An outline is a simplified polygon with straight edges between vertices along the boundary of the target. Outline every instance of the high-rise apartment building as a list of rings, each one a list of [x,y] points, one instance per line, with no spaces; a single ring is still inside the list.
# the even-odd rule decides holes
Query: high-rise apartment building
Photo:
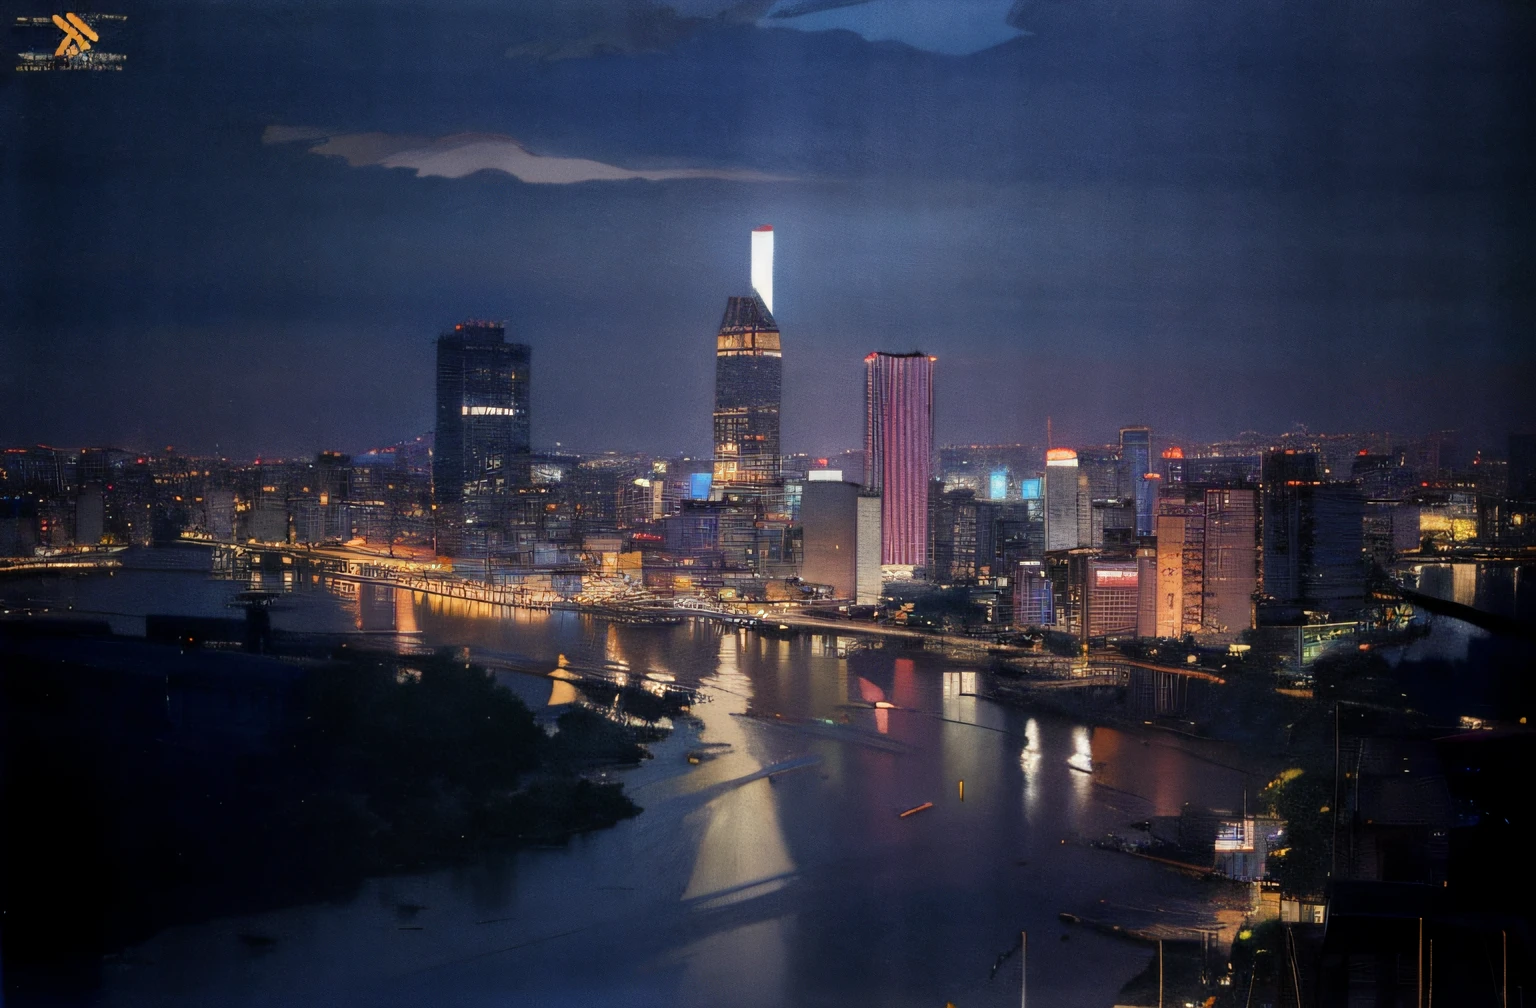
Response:
[[[503,324],[469,320],[442,334],[437,340],[436,381],[436,425],[433,461],[433,493],[437,508],[439,551],[452,555],[472,546],[487,550],[500,533],[506,503],[518,488],[529,485],[531,460],[530,394],[530,348],[524,344],[506,342]]]
[[[1130,484],[1125,489],[1126,493],[1134,497],[1136,508],[1136,535],[1141,536],[1152,535],[1156,507],[1156,484],[1147,477],[1152,471],[1151,438],[1149,429],[1145,427],[1129,427],[1120,429],[1120,456]]]
[[[1045,550],[1050,551],[1076,548],[1079,544],[1079,477],[1077,452],[1066,448],[1051,448],[1047,450],[1044,482],[1045,514]]]
[[[882,565],[915,568],[924,566],[928,544],[928,498],[932,469],[933,416],[933,378],[935,358],[918,351],[905,354],[878,352],[866,356],[866,408],[865,467],[866,487],[882,496]]]

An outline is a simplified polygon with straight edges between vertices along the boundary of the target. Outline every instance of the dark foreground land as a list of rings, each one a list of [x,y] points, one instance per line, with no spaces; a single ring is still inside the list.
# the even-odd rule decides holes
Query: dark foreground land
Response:
[[[75,626],[66,635],[17,632],[0,633],[5,838],[3,851],[4,973],[7,994],[83,995],[95,988],[103,956],[173,924],[309,901],[346,899],[368,876],[431,868],[532,843],[557,843],[641,812],[616,784],[595,783],[581,774],[594,765],[637,761],[645,755],[635,733],[585,708],[574,707],[547,733],[520,700],[479,670],[443,653],[408,657],[346,650],[301,659],[162,645]]]

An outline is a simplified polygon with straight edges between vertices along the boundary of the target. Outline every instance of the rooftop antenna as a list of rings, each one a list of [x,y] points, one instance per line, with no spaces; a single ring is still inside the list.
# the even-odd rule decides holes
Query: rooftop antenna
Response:
[[[1048,451],[1054,444],[1052,433],[1052,419],[1050,415],[1047,416],[1047,446]]]

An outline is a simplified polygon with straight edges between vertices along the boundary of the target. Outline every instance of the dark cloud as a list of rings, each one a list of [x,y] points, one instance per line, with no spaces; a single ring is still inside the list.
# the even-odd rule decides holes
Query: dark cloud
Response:
[[[1094,440],[1133,420],[1203,438],[1305,421],[1315,429],[1467,427],[1492,437],[1532,412],[1533,161],[1525,60],[1536,38],[1529,6],[1295,2],[1227,8],[1105,0],[1033,4],[1016,16],[1032,33],[967,57],[722,17],[718,2],[677,8],[689,30],[619,54],[554,60],[506,59],[508,47],[608,30],[579,16],[557,24],[542,5],[152,3],[131,18],[123,74],[17,74],[0,94],[11,140],[0,162],[6,209],[0,222],[0,441],[171,443],[249,452],[363,446],[417,433],[431,422],[431,337],[462,316],[500,317],[535,348],[535,438],[541,443],[699,450],[707,443],[713,332],[727,296],[745,290],[748,228],[769,221],[778,228],[777,314],[786,334],[786,444],[825,451],[859,442],[859,361],[868,350],[924,348],[940,356],[940,439],[1020,440],[1045,421]],[[502,171],[376,171],[308,152],[344,138],[353,162],[380,163],[466,133],[495,136],[542,161],[582,161],[638,174],[700,168],[723,177],[609,185],[532,185]],[[793,177],[792,183],[745,184],[737,172]]]
[[[670,181],[694,179],[719,179],[747,182],[786,182],[792,179],[747,170],[676,167],[631,170],[587,159],[533,153],[511,136],[471,133],[433,139],[377,133],[317,135],[317,130],[269,125],[262,135],[264,143],[281,143],[293,140],[320,140],[308,148],[311,153],[344,159],[351,167],[376,166],[413,169],[417,177],[461,178],[482,171],[498,171],[530,184],[567,184],[598,181]]]

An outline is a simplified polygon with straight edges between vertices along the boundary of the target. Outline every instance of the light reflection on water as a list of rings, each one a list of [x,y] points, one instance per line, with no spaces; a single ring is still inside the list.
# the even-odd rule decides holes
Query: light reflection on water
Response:
[[[1031,959],[1032,991],[1042,1004],[1102,1007],[1148,959],[1144,950],[1081,931],[1058,943],[1057,912],[1092,913],[1101,899],[1151,906],[1191,897],[1188,880],[1137,860],[1060,841],[1096,835],[1192,801],[1230,808],[1240,802],[1243,779],[1175,738],[1095,729],[1059,716],[1021,711],[945,689],[946,664],[930,652],[854,651],[849,658],[808,639],[773,640],[703,622],[664,627],[610,625],[581,615],[508,609],[429,596],[300,593],[273,613],[278,628],[379,629],[418,630],[424,644],[465,645],[553,669],[563,653],[571,664],[666,672],[710,695],[647,762],[618,774],[645,813],[612,829],[578,838],[565,850],[535,850],[439,873],[375,880],[354,900],[172,928],[130,952],[108,976],[104,1004],[484,1004],[767,1005],[815,1003],[1016,1005],[1018,986],[986,979],[993,959],[1027,927],[1050,952]],[[115,585],[73,591],[107,609],[145,591],[120,577]],[[217,613],[231,584],[193,579],[180,588]],[[822,762],[772,779],[733,784],[767,766],[810,757]],[[684,754],[707,741],[730,744],[721,756],[690,767]],[[240,934],[271,935],[274,944],[254,953]],[[400,904],[424,907],[403,931]],[[926,801],[934,807],[902,820],[896,813]],[[889,698],[899,709],[874,710],[869,697]]]

